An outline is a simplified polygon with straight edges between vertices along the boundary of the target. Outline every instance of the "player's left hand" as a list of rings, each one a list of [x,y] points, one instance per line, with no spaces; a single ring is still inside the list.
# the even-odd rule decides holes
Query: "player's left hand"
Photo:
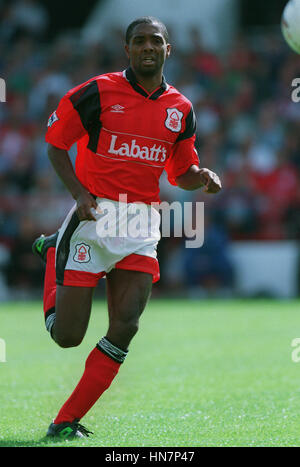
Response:
[[[200,174],[203,181],[204,186],[204,190],[202,190],[206,193],[216,193],[220,191],[222,187],[221,182],[217,174],[206,168],[201,168],[200,170]]]

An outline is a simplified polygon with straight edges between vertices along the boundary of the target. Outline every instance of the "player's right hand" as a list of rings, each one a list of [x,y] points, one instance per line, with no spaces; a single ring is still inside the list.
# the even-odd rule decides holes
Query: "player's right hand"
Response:
[[[77,207],[76,211],[79,219],[80,221],[89,220],[96,221],[96,218],[92,212],[93,207],[96,211],[98,207],[98,206],[96,201],[92,195],[87,191],[85,190],[80,193],[76,199]]]

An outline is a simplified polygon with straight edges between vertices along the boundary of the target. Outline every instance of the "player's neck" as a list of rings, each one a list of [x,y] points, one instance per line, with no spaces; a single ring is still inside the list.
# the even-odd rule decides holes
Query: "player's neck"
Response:
[[[136,73],[135,73],[137,81],[137,82],[144,90],[150,94],[154,91],[161,86],[162,82],[162,72],[158,74],[153,76],[143,76]]]

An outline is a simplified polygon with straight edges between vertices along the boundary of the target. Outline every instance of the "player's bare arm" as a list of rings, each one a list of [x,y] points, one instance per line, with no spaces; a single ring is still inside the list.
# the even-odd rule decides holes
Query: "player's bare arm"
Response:
[[[56,147],[49,143],[48,148],[48,156],[56,172],[77,203],[77,214],[80,221],[87,220],[97,220],[91,212],[91,208],[97,209],[97,204],[94,198],[79,181],[75,173],[69,156],[67,151]]]
[[[204,192],[212,194],[220,191],[222,187],[221,182],[217,174],[206,168],[200,168],[193,164],[185,173],[176,178],[176,182],[179,187],[186,190],[195,190],[200,188],[204,186]]]

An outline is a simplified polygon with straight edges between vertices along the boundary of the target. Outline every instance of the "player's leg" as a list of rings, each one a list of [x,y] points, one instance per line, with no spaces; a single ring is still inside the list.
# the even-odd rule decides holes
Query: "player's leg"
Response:
[[[85,335],[88,326],[91,310],[94,287],[86,287],[64,286],[57,285],[55,312],[55,320],[52,327],[51,332],[52,337],[59,346],[64,348],[78,346],[82,341]]]
[[[62,347],[71,347],[80,344],[86,332],[90,316],[93,292],[101,275],[90,269],[86,268],[86,264],[91,265],[92,261],[88,250],[82,251],[79,258],[79,247],[87,246],[86,241],[91,249],[93,244],[91,237],[95,228],[95,222],[84,221],[80,222],[76,210],[76,205],[70,211],[58,232],[48,237],[42,236],[35,240],[32,248],[34,253],[40,257],[46,264],[43,301],[44,305],[45,324],[53,339]],[[92,265],[97,268],[97,260]]]
[[[150,294],[152,281],[152,275],[147,273],[115,269],[107,274],[107,290],[109,313],[109,328],[106,336],[102,338],[87,358],[84,372],[76,388],[60,410],[54,421],[54,426],[68,422],[70,423],[83,417],[110,385],[117,373],[127,354],[130,341],[137,331],[139,318],[145,306]]]
[[[109,318],[109,327],[106,335],[107,339],[120,348],[127,350],[130,342],[138,330],[139,322],[139,318],[145,307],[151,292],[152,286],[152,275],[148,273],[119,269],[113,269],[107,276],[107,294]]]
[[[58,230],[54,235],[46,236],[43,234],[34,241],[32,248],[33,253],[41,259],[45,266],[44,288],[43,301],[44,318],[47,330],[50,332],[54,317],[55,317],[56,289],[56,274],[55,265],[56,247],[58,236]]]
[[[56,280],[55,257],[56,249],[53,236],[41,239],[46,243],[41,251],[44,255],[39,256],[46,261],[46,267],[44,283],[44,294],[43,298],[46,327],[57,344],[63,347],[72,347],[80,344],[85,334],[88,325],[91,309],[94,287],[84,287],[57,285]],[[33,246],[33,250],[35,253],[36,241]]]
[[[56,244],[57,234],[47,237],[42,236],[34,242],[33,247],[34,253],[38,254],[46,264],[46,268],[44,282],[44,289],[43,304],[46,327],[49,332],[56,343],[62,347],[72,347],[80,344],[85,334],[88,324],[90,316],[94,286],[89,287],[65,286],[56,284],[56,271],[55,264]],[[37,250],[40,244],[40,251]]]

